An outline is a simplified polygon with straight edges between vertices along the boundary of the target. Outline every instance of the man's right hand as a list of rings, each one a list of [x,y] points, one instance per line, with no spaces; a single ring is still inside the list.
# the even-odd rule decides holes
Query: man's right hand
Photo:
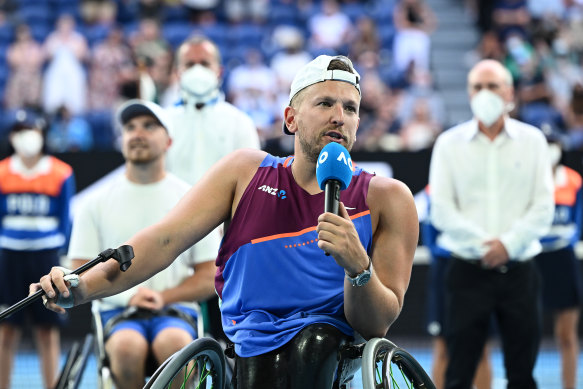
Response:
[[[77,288],[81,282],[79,276],[72,274],[68,269],[58,266],[52,268],[50,273],[42,277],[39,283],[34,283],[29,286],[29,296],[41,289],[45,290],[45,295],[42,297],[45,307],[55,312],[63,314],[66,312],[65,308],[69,308],[75,305],[75,300],[70,288]]]

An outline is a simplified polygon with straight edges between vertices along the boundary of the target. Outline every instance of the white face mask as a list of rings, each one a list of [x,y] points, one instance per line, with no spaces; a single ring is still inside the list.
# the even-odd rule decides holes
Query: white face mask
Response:
[[[548,150],[550,160],[553,167],[557,166],[559,163],[562,155],[562,151],[560,146],[556,143],[552,143],[548,145]]]
[[[29,158],[40,154],[43,144],[43,139],[41,135],[38,130],[28,129],[19,131],[12,136],[11,141],[13,147],[17,155],[24,158]]]
[[[185,100],[190,103],[206,103],[215,98],[219,95],[219,80],[215,72],[208,68],[198,64],[196,64],[182,73],[180,80],[180,85]]]
[[[476,119],[483,123],[487,127],[492,126],[505,112],[505,102],[500,96],[489,90],[483,89],[473,97],[470,103],[472,112]]]

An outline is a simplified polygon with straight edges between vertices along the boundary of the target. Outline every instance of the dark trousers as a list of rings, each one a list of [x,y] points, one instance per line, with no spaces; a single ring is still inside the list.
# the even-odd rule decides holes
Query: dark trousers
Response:
[[[446,340],[449,357],[449,362],[446,374],[446,389],[470,389],[487,338],[491,315],[496,319],[501,338],[508,389],[529,389],[537,387],[532,374],[539,348],[541,337],[540,277],[533,261],[512,264],[506,272],[485,269],[476,264],[460,259],[452,259],[446,275]]]
[[[332,387],[339,360],[339,347],[352,339],[333,326],[326,324],[314,324],[305,328],[290,341],[283,346],[265,354],[244,358],[236,356],[236,389],[327,389]]]

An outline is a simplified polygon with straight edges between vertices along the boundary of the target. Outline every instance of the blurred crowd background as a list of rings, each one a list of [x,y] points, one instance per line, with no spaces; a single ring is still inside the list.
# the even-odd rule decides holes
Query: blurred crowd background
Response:
[[[263,147],[274,145],[284,149],[292,145],[281,134],[281,120],[291,81],[297,69],[318,54],[344,54],[351,58],[362,77],[361,123],[355,151],[414,151],[430,148],[436,136],[451,125],[470,118],[469,108],[459,116],[451,112],[451,88],[458,88],[457,98],[467,105],[464,87],[467,70],[481,58],[494,58],[503,62],[513,74],[516,91],[516,103],[511,115],[540,127],[549,126],[560,133],[565,150],[583,150],[583,0],[194,0],[0,0],[0,130],[4,136],[19,109],[24,108],[41,112],[46,120],[48,150],[53,153],[115,149],[117,144],[112,111],[126,99],[140,96],[169,107],[179,100],[177,80],[173,72],[174,51],[183,40],[194,34],[203,34],[215,41],[221,50],[224,69],[223,89],[226,99],[250,115],[259,130]],[[451,50],[447,60],[436,63],[432,45],[433,35],[441,28],[453,32],[451,41],[467,33],[471,49]],[[472,21],[469,29],[453,18],[439,19],[444,6],[461,8],[465,19]],[[436,74],[445,74],[454,62],[461,71],[449,72],[450,83],[436,81]]]

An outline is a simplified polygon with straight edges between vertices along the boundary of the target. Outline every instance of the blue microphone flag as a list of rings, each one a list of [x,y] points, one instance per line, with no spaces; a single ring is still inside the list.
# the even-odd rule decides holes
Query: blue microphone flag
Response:
[[[349,186],[352,176],[353,168],[352,160],[347,149],[340,144],[339,143],[331,142],[322,149],[319,155],[316,170],[317,179],[319,187],[324,191],[326,182],[330,180],[335,180],[340,182],[340,189],[343,190]]]

